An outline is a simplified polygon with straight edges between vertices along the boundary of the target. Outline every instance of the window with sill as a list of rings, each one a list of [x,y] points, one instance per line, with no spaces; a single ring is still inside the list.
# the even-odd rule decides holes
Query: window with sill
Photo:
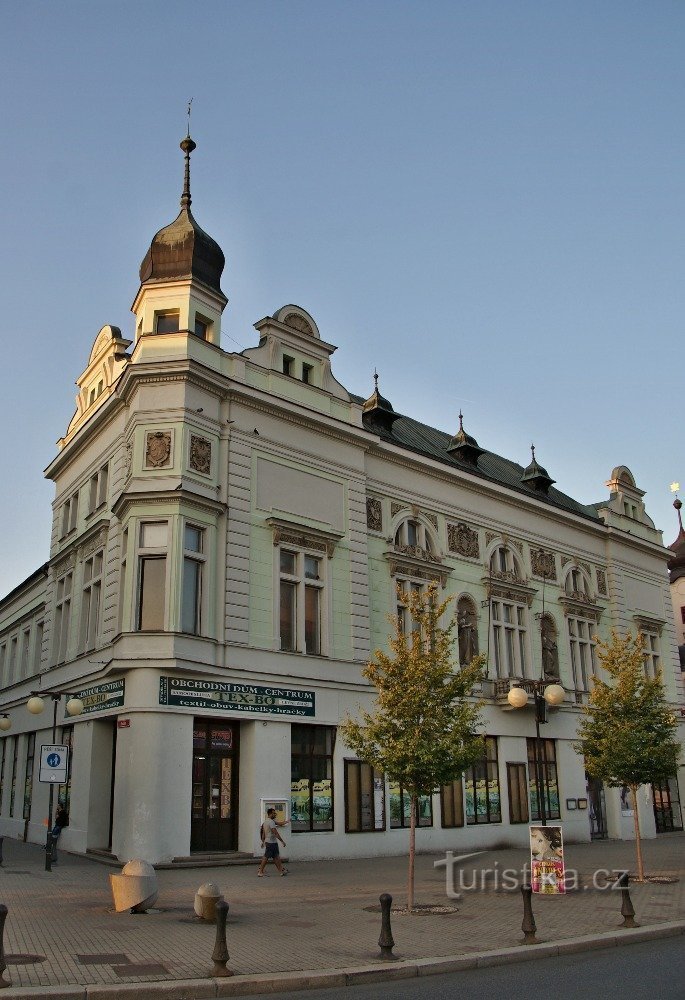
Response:
[[[525,604],[492,598],[491,603],[491,628],[492,646],[497,678],[516,677],[525,677],[527,672],[527,609]]]
[[[196,315],[193,332],[194,336],[203,340],[207,340],[210,327],[209,321],[203,319],[199,316]]]
[[[71,607],[73,576],[72,571],[68,571],[57,580],[55,606],[55,623],[53,645],[55,663],[61,663],[66,659],[68,644],[71,613]]]
[[[441,813],[441,824],[444,829],[464,827],[464,810],[463,779],[461,777],[441,787],[440,791]]]
[[[382,771],[377,770],[367,763],[357,760],[345,760],[344,765],[345,787],[345,829],[346,833],[369,832],[381,832],[385,830],[385,777]]]
[[[102,549],[84,561],[83,574],[83,586],[81,604],[79,644],[79,653],[94,649],[98,644],[100,636],[100,613],[104,554]]]
[[[660,656],[659,635],[655,632],[648,631],[643,628],[641,630],[644,639],[643,654],[644,670],[647,678],[654,679],[660,671]]]
[[[311,655],[323,654],[322,633],[322,615],[325,589],[322,577],[324,562],[322,555],[281,548],[279,554],[279,593],[280,647],[282,651],[299,652]]]
[[[89,485],[89,498],[88,513],[92,514],[95,510],[106,502],[108,485],[108,464],[106,464],[91,477]]]
[[[565,580],[565,593],[570,596],[577,594],[587,597],[591,596],[589,584],[583,572],[577,568],[572,568],[568,573]]]
[[[520,579],[524,578],[523,576],[520,565],[513,551],[509,546],[501,545],[496,548],[492,553],[489,564],[491,572],[498,574],[503,574]]]
[[[336,727],[315,725],[291,724],[291,828],[293,833],[330,831],[334,830],[333,793],[333,756],[336,734]]]
[[[398,527],[395,533],[394,544],[402,550],[408,549],[419,549],[431,554],[433,553],[433,546],[430,534],[423,523],[415,519],[406,519]]]
[[[201,633],[202,617],[203,578],[205,560],[204,549],[204,529],[186,523],[184,532],[183,574],[181,612],[181,632],[197,635]]]
[[[526,764],[507,762],[506,766],[507,772],[507,784],[509,803],[509,820],[511,824],[521,824],[529,822],[529,808]]]
[[[313,366],[309,364],[303,363],[302,368],[302,382],[306,384],[311,384],[312,380]]]
[[[530,818],[532,822],[541,820],[540,799],[544,797],[545,819],[560,819],[560,804],[557,769],[555,739],[540,739],[539,743],[535,738],[527,738],[528,770],[529,774]]]
[[[295,358],[285,355],[283,355],[282,367],[283,373],[288,376],[293,376],[294,371]]]
[[[178,312],[169,311],[171,312],[161,312],[156,315],[155,320],[155,333],[160,334],[175,333],[179,331],[179,324],[180,320]]]
[[[427,588],[427,584],[414,581],[407,579],[400,578],[396,580],[396,592],[397,598],[396,607],[396,611],[399,628],[404,635],[409,636],[416,630],[416,624],[407,605],[407,599],[410,593],[419,594],[423,594]]]
[[[167,567],[168,521],[146,522],[140,524],[138,558],[138,591],[136,629],[142,631],[162,631],[165,627],[166,581]]]

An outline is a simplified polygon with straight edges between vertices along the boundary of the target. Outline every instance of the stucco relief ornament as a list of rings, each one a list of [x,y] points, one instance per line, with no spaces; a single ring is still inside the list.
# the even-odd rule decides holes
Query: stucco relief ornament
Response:
[[[146,445],[146,465],[149,467],[157,468],[166,466],[170,464],[171,447],[171,433],[158,431],[147,434]]]
[[[370,497],[366,497],[367,515],[367,527],[371,530],[382,531],[382,507],[381,502],[378,498]]]
[[[605,571],[597,569],[597,585],[598,593],[602,596],[607,596],[607,583]]]
[[[478,533],[462,522],[456,525],[452,524],[448,524],[448,544],[450,551],[457,553],[466,557],[475,558],[479,558],[480,554],[479,548]]]
[[[211,442],[203,437],[191,435],[190,444],[190,468],[193,470],[205,475],[210,475],[211,469]]]
[[[549,552],[545,552],[542,548],[538,550],[531,550],[531,561],[533,573],[539,577],[543,577],[548,580],[556,581],[557,577],[556,572],[556,566],[554,554]]]

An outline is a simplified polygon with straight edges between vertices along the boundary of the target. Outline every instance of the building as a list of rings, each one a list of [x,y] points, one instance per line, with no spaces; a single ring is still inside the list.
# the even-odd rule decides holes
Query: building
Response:
[[[644,508],[642,492],[626,466],[613,469],[606,500],[588,507],[559,492],[533,452],[527,468],[487,451],[460,426],[453,434],[430,428],[397,411],[375,386],[368,399],[350,394],[332,375],[330,345],[305,309],[288,304],[255,324],[259,343],[238,354],[220,348],[224,255],[191,214],[190,155],[196,144],[187,136],[181,213],[155,235],[141,265],[132,341],[113,325],[100,329],[79,380],[76,411],[45,474],[56,484],[49,561],[0,602],[1,711],[0,834],[44,841],[48,788],[37,780],[40,745],[54,743],[49,714],[32,716],[25,707],[32,692],[43,690],[56,713],[56,741],[71,746],[70,774],[58,793],[71,812],[63,847],[160,862],[197,852],[256,851],[265,800],[290,810],[290,857],[367,856],[405,851],[409,819],[403,791],[352,757],[336,729],[341,719],[371,699],[361,671],[374,649],[387,642],[387,615],[398,612],[397,587],[421,588],[434,580],[455,601],[461,657],[487,650],[486,756],[461,780],[420,802],[418,849],[527,843],[527,822],[544,813],[563,822],[568,840],[632,836],[632,821],[617,791],[586,784],[583,762],[573,748],[579,709],[587,697],[596,633],[640,627],[646,636],[645,669],[663,667],[669,700],[683,704],[666,565],[670,554]],[[567,695],[543,728],[544,767],[537,773],[532,710],[513,711],[506,698],[512,683],[529,688],[540,676],[562,684]],[[641,796],[645,835],[656,833],[652,801]],[[79,717],[64,716],[66,697],[77,693],[86,707]]]

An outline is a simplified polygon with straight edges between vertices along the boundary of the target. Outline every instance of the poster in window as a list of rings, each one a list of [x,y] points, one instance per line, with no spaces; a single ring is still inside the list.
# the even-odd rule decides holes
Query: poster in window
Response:
[[[374,775],[373,783],[374,807],[374,830],[384,830],[384,776]]]
[[[565,877],[562,826],[529,826],[531,858],[531,885],[533,893],[546,894],[565,894]]]
[[[322,779],[313,783],[313,821],[314,829],[319,828],[326,828],[330,825],[332,818],[332,791],[330,779]]]
[[[308,778],[302,778],[291,783],[291,817],[293,830],[309,829],[309,812],[310,806],[309,787],[310,783]]]

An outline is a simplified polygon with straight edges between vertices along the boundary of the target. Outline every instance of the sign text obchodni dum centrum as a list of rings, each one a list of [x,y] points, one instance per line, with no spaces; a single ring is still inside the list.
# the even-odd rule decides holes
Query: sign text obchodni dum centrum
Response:
[[[172,706],[296,716],[315,716],[315,692],[281,687],[268,687],[246,684],[183,678],[175,678],[160,676],[159,704]]]

